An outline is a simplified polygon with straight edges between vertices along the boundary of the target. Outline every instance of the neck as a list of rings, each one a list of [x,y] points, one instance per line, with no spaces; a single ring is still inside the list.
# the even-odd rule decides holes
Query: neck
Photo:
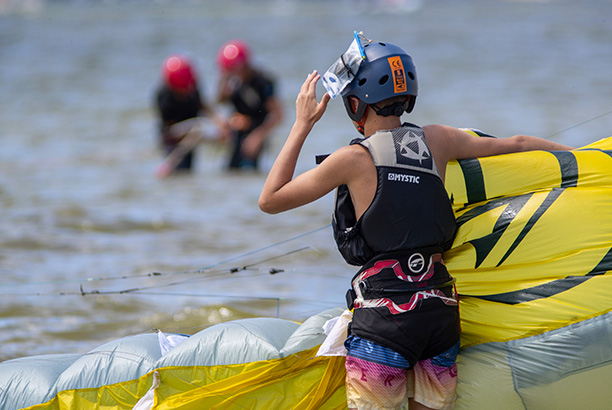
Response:
[[[251,67],[249,65],[245,64],[240,70],[237,75],[241,78],[242,81],[246,81],[252,77],[253,75],[253,71]]]
[[[401,126],[401,121],[400,117],[393,116],[385,117],[376,115],[376,113],[370,108],[367,110],[372,110],[369,114],[366,122],[364,126],[364,137],[368,137],[379,131],[384,130],[388,130],[397,128]]]

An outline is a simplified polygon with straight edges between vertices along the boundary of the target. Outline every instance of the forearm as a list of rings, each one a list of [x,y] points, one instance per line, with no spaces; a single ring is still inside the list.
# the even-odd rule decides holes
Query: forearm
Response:
[[[229,84],[230,82],[230,77],[227,75],[223,75],[219,81],[217,100],[219,103],[223,103],[229,100],[232,90]]]
[[[302,123],[296,122],[293,126],[287,139],[272,167],[264,184],[259,200],[259,206],[261,210],[267,213],[277,213],[285,209],[279,206],[277,197],[279,192],[286,184],[292,180],[299,155],[303,146],[305,140],[313,127]]]
[[[569,146],[552,141],[541,138],[531,136],[523,135],[516,135],[507,139],[512,142],[516,147],[515,151],[545,150],[546,151],[558,151],[571,150],[575,148],[570,146]]]

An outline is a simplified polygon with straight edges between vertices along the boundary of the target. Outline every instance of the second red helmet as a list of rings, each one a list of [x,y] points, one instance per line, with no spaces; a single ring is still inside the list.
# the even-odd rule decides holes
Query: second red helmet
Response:
[[[224,44],[220,49],[217,56],[217,63],[220,69],[224,71],[232,71],[248,63],[250,56],[249,48],[246,43],[240,40],[233,40]]]

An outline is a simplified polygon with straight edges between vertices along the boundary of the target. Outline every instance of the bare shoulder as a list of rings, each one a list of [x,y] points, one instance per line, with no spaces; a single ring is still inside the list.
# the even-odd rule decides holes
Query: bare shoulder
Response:
[[[375,166],[369,152],[365,147],[356,144],[342,147],[335,151],[319,165],[320,171],[324,174],[337,185],[344,184],[354,184],[356,180],[360,180],[366,175],[373,173],[375,176]]]
[[[344,146],[335,151],[326,159],[324,163],[328,161],[344,167],[353,167],[358,165],[364,162],[372,162],[371,157],[367,149],[360,145],[357,144],[353,145]]]
[[[428,146],[437,162],[444,163],[453,158],[455,141],[457,137],[457,133],[463,133],[462,131],[456,128],[444,125],[436,124],[430,124],[422,127]]]
[[[505,139],[478,137],[458,128],[444,125],[430,125],[424,127],[425,136],[434,156],[438,156],[446,161],[457,159],[473,158],[477,157],[486,156],[509,152],[519,151],[521,140],[517,138]]]
[[[426,139],[430,139],[434,142],[447,141],[453,138],[468,136],[468,134],[461,130],[457,128],[445,125],[437,124],[430,124],[422,127],[425,135]]]
[[[450,127],[439,124],[430,124],[421,127],[425,133],[426,134],[436,135],[447,132],[447,129],[452,127]]]

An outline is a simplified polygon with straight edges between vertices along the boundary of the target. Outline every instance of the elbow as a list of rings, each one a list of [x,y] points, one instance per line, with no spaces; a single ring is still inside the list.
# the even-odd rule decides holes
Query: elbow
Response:
[[[513,141],[513,146],[512,151],[515,152],[522,152],[532,150],[534,149],[534,147],[530,145],[530,137],[525,135],[513,135],[515,136],[511,137]]]
[[[270,201],[263,196],[260,196],[258,203],[259,209],[263,212],[269,214],[276,214],[280,212],[273,207]]]
[[[528,137],[524,135],[514,135],[515,143],[517,145],[517,149],[521,151],[524,151],[528,149],[528,146],[527,141]]]

